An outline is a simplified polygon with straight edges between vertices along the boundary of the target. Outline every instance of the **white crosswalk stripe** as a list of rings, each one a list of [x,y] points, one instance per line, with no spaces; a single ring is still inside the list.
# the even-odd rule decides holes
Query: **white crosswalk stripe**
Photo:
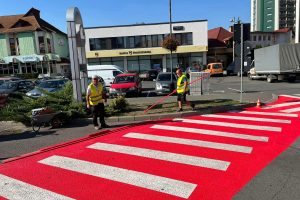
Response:
[[[237,152],[250,154],[251,153],[253,148],[251,147],[237,145],[221,143],[212,142],[200,140],[185,139],[173,137],[161,136],[152,135],[148,134],[134,133],[131,132],[123,136],[129,138],[141,139],[146,140],[163,142],[170,143],[181,144],[194,146],[222,150]]]
[[[159,192],[164,193],[183,198],[188,198],[197,186],[196,184],[186,182],[168,178],[149,174],[136,171],[119,168],[110,166],[76,159],[67,157],[59,156],[52,156],[45,159],[39,161],[39,163],[68,170],[79,173],[86,174],[102,178],[136,186]]]
[[[263,109],[267,109],[280,108],[290,106],[299,105],[300,103],[299,101],[295,101],[297,102],[290,102],[278,104],[268,106],[261,108]]]
[[[43,199],[52,200],[71,200],[73,199],[68,197],[46,190],[38,187],[18,180],[11,178],[7,176],[3,175],[0,174],[0,198],[1,196],[7,199],[20,200],[28,199],[29,200],[39,200]]]
[[[172,120],[174,121],[188,123],[199,124],[216,126],[220,126],[236,128],[246,129],[261,130],[268,131],[281,132],[282,129],[280,127],[266,126],[252,125],[244,124],[240,124],[224,122],[211,121],[203,120],[186,119],[182,118],[176,118]]]
[[[93,149],[115,152],[118,153],[122,153],[131,155],[140,156],[148,158],[151,158],[160,160],[173,162],[190,165],[201,167],[209,168],[219,170],[226,171],[230,164],[230,162],[223,161],[219,160],[205,158],[201,157],[191,156],[180,154],[161,151],[147,149],[127,146],[103,143],[96,143],[87,147]]]
[[[296,107],[298,108],[294,108],[283,110],[279,111],[281,112],[288,113],[299,112],[300,111],[300,107]]]
[[[233,133],[217,131],[203,129],[193,128],[184,127],[176,126],[158,125],[154,125],[150,128],[157,129],[168,130],[173,131],[177,131],[193,133],[208,135],[218,136],[234,138],[249,140],[259,141],[264,142],[268,142],[268,139],[270,138],[263,136],[256,136],[244,134]]]
[[[288,114],[276,112],[263,112],[247,111],[243,111],[241,113],[245,114],[249,114],[262,115],[271,116],[275,116],[290,117],[298,117],[298,114]]]
[[[212,118],[230,119],[244,120],[251,121],[268,122],[281,123],[285,123],[290,124],[291,122],[291,120],[275,119],[265,118],[249,117],[240,116],[228,115],[222,115],[210,114],[206,114],[208,115],[203,115],[201,116]]]

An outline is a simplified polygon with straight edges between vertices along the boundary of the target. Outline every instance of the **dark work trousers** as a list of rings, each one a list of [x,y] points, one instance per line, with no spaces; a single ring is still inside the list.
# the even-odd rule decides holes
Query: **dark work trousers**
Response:
[[[98,117],[100,118],[100,122],[102,126],[105,126],[106,122],[105,124],[104,115],[105,115],[104,104],[102,103],[100,103],[94,106],[92,106],[93,122],[94,126],[99,126],[98,123],[97,119]]]

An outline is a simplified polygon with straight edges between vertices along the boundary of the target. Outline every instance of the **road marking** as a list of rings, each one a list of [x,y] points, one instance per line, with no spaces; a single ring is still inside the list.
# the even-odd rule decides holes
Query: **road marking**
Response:
[[[231,116],[225,115],[208,114],[206,115],[201,115],[205,117],[215,118],[232,119],[243,120],[252,121],[267,122],[284,123],[291,123],[291,120],[276,119],[264,118],[248,117],[241,116],[237,116],[229,115]]]
[[[0,174],[0,196],[1,196],[7,199],[22,200],[24,199],[37,200],[45,199],[50,200],[70,200],[73,199],[68,197],[46,190],[38,187],[18,180],[11,178],[7,176],[3,175]]]
[[[264,126],[255,125],[241,124],[232,123],[222,122],[212,121],[202,120],[198,120],[179,118],[174,118],[173,121],[175,121],[187,123],[202,124],[216,126],[221,126],[237,128],[249,129],[258,130],[270,131],[281,132],[281,128],[280,127]]]
[[[51,156],[38,162],[47,165],[77,172],[115,181],[140,187],[159,192],[168,194],[179,197],[185,198],[187,199],[195,189],[197,185],[195,184],[177,180],[149,174],[110,166],[105,165],[71,158],[60,156]]]
[[[166,161],[176,162],[178,163],[208,168],[219,170],[226,171],[230,164],[230,162],[223,161],[219,160],[205,158],[201,157],[191,156],[186,155],[167,152],[147,149],[134,147],[125,146],[112,144],[100,143],[96,143],[87,147],[90,148],[94,149],[114,152],[118,153],[122,153],[132,155],[150,158]]]
[[[279,95],[281,96],[293,98],[298,98],[296,99],[300,98],[300,96],[299,98],[300,94],[295,94],[291,95]],[[297,96],[292,96],[295,95]]]
[[[283,110],[279,111],[282,112],[288,113],[299,112],[300,111],[300,107],[296,107],[298,108],[295,108]]]
[[[299,101],[295,102],[290,102],[278,104],[267,106],[266,107],[262,107],[262,109],[266,109],[279,108],[288,106],[299,105],[300,103]]]
[[[204,141],[202,140],[198,140],[186,139],[171,137],[163,136],[159,136],[147,134],[135,133],[129,133],[125,135],[124,136],[124,137],[131,138],[147,140],[163,142],[171,143],[188,145],[200,147],[217,149],[220,150],[232,151],[235,152],[246,153],[250,154],[251,153],[253,148],[251,147],[236,145],[220,143]]]
[[[220,136],[234,138],[250,140],[266,142],[268,142],[269,137],[259,136],[255,136],[251,135],[234,133],[217,131],[201,129],[191,128],[175,126],[159,125],[154,125],[150,128],[159,129],[176,131],[179,131],[193,133],[209,135]]]
[[[263,112],[247,111],[243,111],[240,113],[249,114],[263,115],[272,116],[277,116],[292,117],[298,117],[298,114],[289,114],[274,112]]]

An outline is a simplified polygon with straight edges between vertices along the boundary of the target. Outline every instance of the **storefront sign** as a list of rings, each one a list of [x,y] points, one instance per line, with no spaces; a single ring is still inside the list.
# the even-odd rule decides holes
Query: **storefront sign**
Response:
[[[109,50],[95,51],[91,51],[86,53],[87,58],[112,57],[135,56],[150,55],[161,55],[168,54],[171,52],[161,47],[157,47],[159,48],[149,48],[145,49],[145,48],[136,49],[132,50],[133,49],[115,50]],[[206,47],[208,46],[179,46],[176,52],[173,53],[183,53],[202,52],[206,52],[208,48]]]
[[[141,51],[125,51],[119,52],[119,55],[124,55],[122,56],[127,55],[131,55],[129,56],[134,55],[145,54],[149,54],[153,53],[149,50],[144,50],[146,51],[139,50]]]

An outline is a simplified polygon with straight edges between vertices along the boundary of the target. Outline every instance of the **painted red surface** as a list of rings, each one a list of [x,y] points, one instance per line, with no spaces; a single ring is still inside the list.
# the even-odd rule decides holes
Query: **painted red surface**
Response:
[[[222,113],[231,116],[242,116],[292,120],[291,124],[276,123],[214,118],[210,118],[203,116],[193,116],[188,119],[200,119],[212,121],[212,125],[205,125],[177,122],[173,122],[172,119],[163,120],[113,131],[111,133],[89,139],[82,139],[79,143],[74,142],[70,145],[59,148],[46,149],[34,155],[0,165],[0,174],[5,175],[42,188],[76,199],[136,199],[140,200],[145,199],[182,199],[178,197],[118,182],[44,165],[37,162],[53,155],[58,155],[131,170],[193,183],[198,185],[189,198],[193,200],[206,199],[231,199],[247,183],[281,153],[292,144],[299,135],[299,118],[260,115],[237,113]],[[150,149],[195,156],[199,156],[231,162],[227,171],[222,171],[141,157],[90,149],[86,147],[97,142],[116,144]],[[129,132],[133,132],[146,134],[225,143],[253,147],[252,153],[248,154],[184,145],[128,138],[122,137]],[[156,124],[197,128],[269,137],[269,142],[262,142],[207,135],[154,129],[150,127]],[[213,121],[280,127],[282,128],[282,132],[265,131],[214,126]],[[300,105],[266,110],[259,108],[249,108],[250,111],[271,112],[279,112],[280,110],[300,106]],[[273,105],[289,101],[300,101],[289,97],[280,97]]]

